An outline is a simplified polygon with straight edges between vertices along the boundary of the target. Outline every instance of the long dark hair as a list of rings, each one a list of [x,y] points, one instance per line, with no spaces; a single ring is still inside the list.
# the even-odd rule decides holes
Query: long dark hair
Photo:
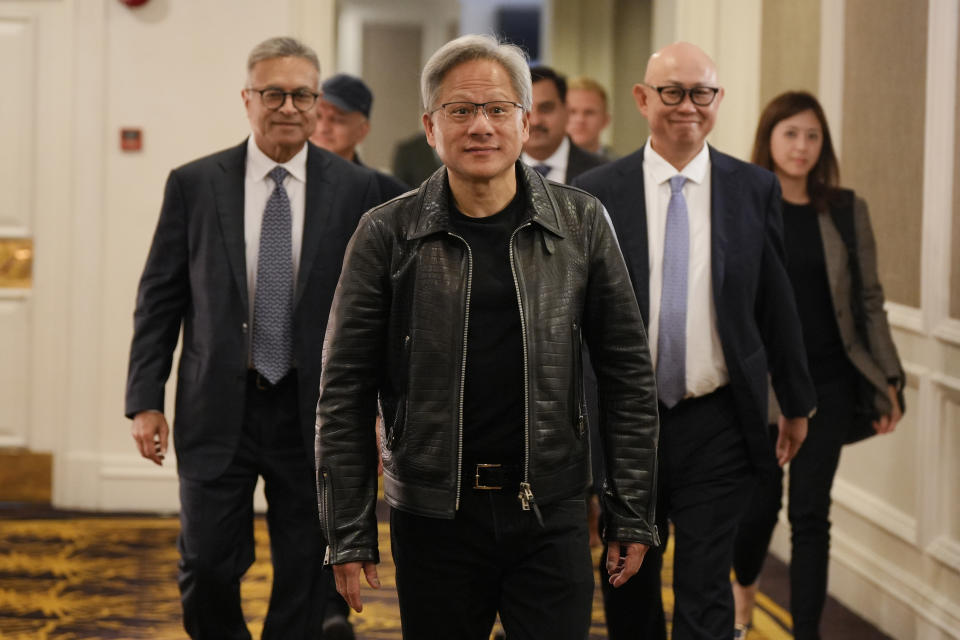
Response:
[[[752,152],[751,161],[774,172],[775,168],[770,149],[770,142],[773,129],[780,121],[810,109],[819,121],[822,131],[823,139],[819,158],[807,176],[807,188],[811,201],[818,210],[828,207],[839,184],[839,166],[834,151],[829,127],[823,110],[817,99],[811,93],[800,91],[790,91],[775,97],[763,110],[757,128]]]

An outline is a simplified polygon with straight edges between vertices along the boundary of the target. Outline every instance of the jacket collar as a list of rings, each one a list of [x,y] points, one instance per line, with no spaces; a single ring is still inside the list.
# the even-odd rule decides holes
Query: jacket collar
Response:
[[[418,216],[406,233],[408,239],[416,239],[437,233],[450,231],[449,190],[446,168],[441,165],[421,186],[418,191],[416,206]],[[518,159],[515,165],[518,178],[518,186],[525,196],[526,204],[527,220],[539,226],[560,238],[564,237],[556,200],[548,188],[546,179]]]

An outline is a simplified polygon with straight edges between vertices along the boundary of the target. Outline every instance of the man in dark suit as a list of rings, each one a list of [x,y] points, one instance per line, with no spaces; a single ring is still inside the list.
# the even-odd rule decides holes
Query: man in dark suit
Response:
[[[565,77],[546,66],[531,67],[531,76],[533,84],[533,102],[530,114],[530,136],[523,149],[522,160],[549,179],[564,184],[570,183],[575,177],[584,172],[607,162],[605,158],[584,150],[573,143],[567,134],[568,114],[566,104],[567,85]]]
[[[192,638],[250,638],[240,606],[240,579],[254,559],[253,494],[259,476],[264,478],[274,577],[262,638],[319,638],[325,591],[321,573],[324,548],[314,490],[313,439],[325,325],[347,242],[363,212],[379,200],[374,175],[306,142],[315,127],[319,66],[315,52],[292,38],[272,38],[256,46],[249,55],[247,86],[241,91],[253,135],[242,144],[186,164],[170,173],[154,238],[138,290],[126,394],[126,415],[133,419],[132,434],[142,456],[162,465],[170,433],[164,414],[164,389],[179,335],[183,333],[176,399],[175,444],[180,482],[181,517],[179,577],[185,628]]]
[[[641,150],[581,176],[574,183],[599,197],[611,215],[649,334],[655,361],[662,424],[658,462],[658,529],[666,535],[668,517],[675,534],[673,639],[732,638],[734,622],[729,573],[733,538],[758,464],[765,460],[768,369],[786,418],[781,421],[778,448],[785,460],[793,456],[806,434],[807,418],[815,407],[814,391],[807,370],[800,326],[783,259],[779,186],[774,174],[718,152],[705,144],[723,96],[712,60],[688,42],[669,45],[651,57],[644,82],[633,87],[637,106],[650,123],[651,137]],[[660,590],[661,548],[651,550],[636,579],[615,591],[603,585],[610,638],[666,638]]]
[[[310,141],[322,148],[332,152],[351,162],[361,166],[366,166],[361,162],[357,149],[370,132],[370,116],[373,100],[372,91],[361,78],[347,74],[339,73],[325,80],[321,86],[322,95],[317,102],[317,125]],[[389,174],[374,170],[382,198],[386,201],[409,190],[409,187]]]
[[[432,175],[442,164],[434,149],[429,144],[423,132],[421,131],[406,139],[399,141],[394,150],[391,168],[392,173],[402,182],[415,188],[420,186],[422,182]]]

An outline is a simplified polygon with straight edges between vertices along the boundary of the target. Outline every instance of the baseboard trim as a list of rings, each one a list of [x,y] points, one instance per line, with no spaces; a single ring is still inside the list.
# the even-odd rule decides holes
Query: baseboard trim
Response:
[[[74,452],[64,457],[55,468],[53,505],[59,508],[115,512],[153,512],[163,514],[179,512],[179,480],[176,469],[176,461],[171,455],[161,467],[134,454],[96,454],[89,452]],[[266,510],[261,478],[254,495],[254,509],[259,513]]]
[[[951,637],[960,637],[960,604],[952,601],[946,594],[933,590],[919,577],[870,552],[857,540],[841,531],[835,531],[832,536],[831,560],[841,564],[878,589],[903,603],[919,617],[936,627]],[[877,624],[878,620],[874,612],[858,611],[859,614]],[[842,592],[830,592],[843,602],[849,602],[853,598],[845,598]]]

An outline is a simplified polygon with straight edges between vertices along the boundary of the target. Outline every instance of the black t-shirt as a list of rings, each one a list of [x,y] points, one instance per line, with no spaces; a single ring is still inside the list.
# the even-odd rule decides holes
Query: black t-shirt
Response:
[[[852,367],[846,355],[844,345],[838,328],[829,286],[824,253],[817,212],[813,204],[798,205],[783,200],[784,233],[787,261],[787,271],[793,287],[801,323],[810,372],[816,385],[821,386],[849,375]]]
[[[469,246],[472,258],[472,281],[468,312],[469,316],[463,414],[464,461],[468,464],[483,463],[520,464],[523,458],[524,396],[523,351],[518,295],[511,268],[509,250],[511,236],[520,224],[524,211],[524,200],[519,192],[505,209],[489,217],[473,218],[460,213],[450,196],[451,222],[455,233],[465,239]]]

